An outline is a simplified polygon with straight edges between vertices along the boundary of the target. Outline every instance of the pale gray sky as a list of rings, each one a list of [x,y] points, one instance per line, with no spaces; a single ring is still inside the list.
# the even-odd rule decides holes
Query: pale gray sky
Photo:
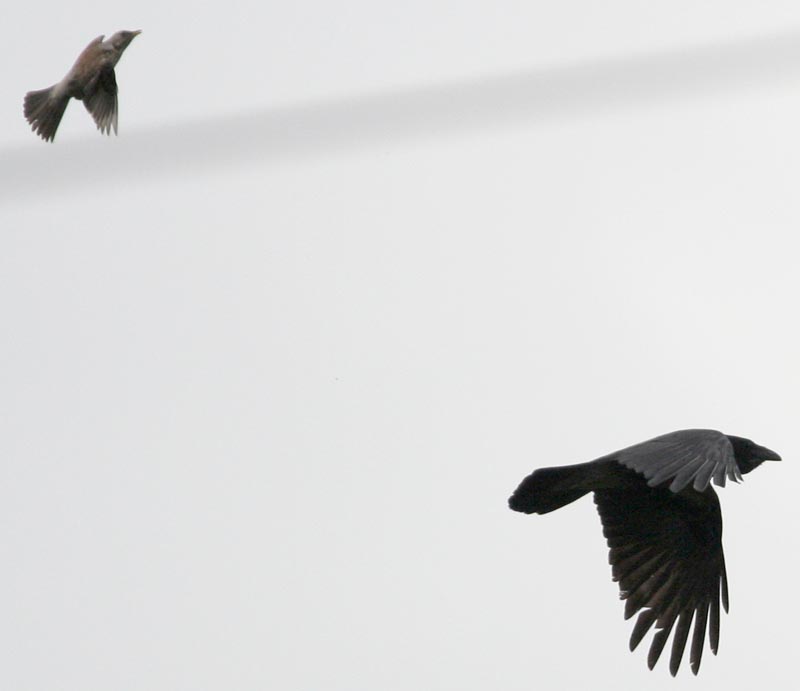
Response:
[[[18,7],[4,43],[0,129],[0,562],[0,681],[18,691],[49,689],[515,690],[713,686],[786,688],[792,676],[796,503],[800,328],[797,321],[800,152],[800,10],[796,3],[721,2],[457,2],[225,3],[223,8],[142,0],[139,4]],[[580,462],[665,431],[698,425],[754,438],[784,456],[721,492],[732,613],[723,617],[720,655],[705,657],[698,682],[685,667],[673,681],[664,660],[650,673],[642,649],[632,655],[598,517],[589,498],[546,517],[514,515],[505,501],[522,477],[538,466]],[[60,79],[89,39],[123,28],[144,29],[119,62],[120,136],[101,138],[80,103],[72,103],[52,146],[33,136],[22,116],[22,95]]]

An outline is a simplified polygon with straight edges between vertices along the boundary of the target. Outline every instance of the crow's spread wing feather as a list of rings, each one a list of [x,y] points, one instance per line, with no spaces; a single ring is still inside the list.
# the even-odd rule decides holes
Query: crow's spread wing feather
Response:
[[[605,457],[616,460],[623,465],[643,475],[651,488],[667,483],[671,492],[678,493],[689,485],[699,492],[705,491],[712,479],[719,486],[725,486],[726,478],[737,482],[741,480],[741,474],[736,462],[733,448],[728,438],[719,431],[696,429],[669,433],[627,448]]]
[[[653,669],[674,627],[669,672],[676,675],[694,618],[690,657],[691,670],[696,674],[699,668],[707,629],[711,649],[716,655],[719,639],[720,597],[726,612],[728,608],[727,582],[721,541],[722,523],[718,499],[710,486],[701,494],[691,489],[677,496],[665,488],[652,489],[643,484],[638,488],[597,490],[594,495],[609,548],[613,579],[619,583],[621,599],[626,600],[625,619],[641,610],[630,639],[631,651],[635,648],[654,624],[656,629],[648,656],[648,666]]]

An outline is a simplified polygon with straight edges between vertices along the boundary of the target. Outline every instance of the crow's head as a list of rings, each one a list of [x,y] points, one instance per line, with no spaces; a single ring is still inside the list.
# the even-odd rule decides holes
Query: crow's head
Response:
[[[748,473],[760,465],[765,461],[781,461],[780,455],[766,447],[760,446],[748,439],[731,435],[726,435],[733,447],[735,458],[740,471],[743,474]]]

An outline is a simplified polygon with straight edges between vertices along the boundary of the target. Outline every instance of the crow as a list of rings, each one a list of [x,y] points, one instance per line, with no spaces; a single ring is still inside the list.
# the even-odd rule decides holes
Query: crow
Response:
[[[654,624],[655,630],[648,656],[648,666],[652,671],[674,627],[669,670],[674,677],[679,668],[693,619],[694,623],[690,657],[691,672],[698,674],[708,625],[710,650],[716,655],[719,641],[720,603],[728,612],[728,587],[722,544],[722,519],[718,497],[710,483],[725,487],[726,478],[736,482],[767,460],[781,461],[780,455],[747,439],[707,429],[687,429],[665,434],[586,463],[538,469],[523,480],[508,501],[511,509],[524,513],[547,514],[593,491],[608,547],[613,580],[619,583],[620,598],[625,600],[625,620],[640,611],[630,639],[630,651],[634,650]]]

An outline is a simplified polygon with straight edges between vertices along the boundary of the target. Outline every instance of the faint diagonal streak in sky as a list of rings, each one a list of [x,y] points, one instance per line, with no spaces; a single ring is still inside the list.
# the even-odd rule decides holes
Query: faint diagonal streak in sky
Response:
[[[270,162],[299,157],[475,131],[517,128],[593,115],[625,106],[712,95],[733,90],[800,81],[800,31],[773,36],[621,58],[607,58],[559,67],[417,88],[401,89],[294,106],[262,110],[127,132],[114,141],[96,137],[44,146],[32,137],[29,146],[6,150],[0,157],[0,200],[65,191],[79,186],[113,184],[171,176],[251,162]]]

